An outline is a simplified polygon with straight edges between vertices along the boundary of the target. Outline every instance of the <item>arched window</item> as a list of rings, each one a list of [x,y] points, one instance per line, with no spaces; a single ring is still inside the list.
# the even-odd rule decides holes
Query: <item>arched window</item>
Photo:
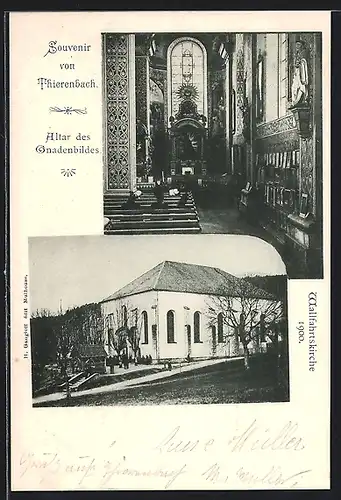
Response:
[[[200,312],[198,311],[196,311],[193,316],[193,323],[194,329],[193,327],[194,333],[194,343],[199,343],[201,342],[200,337]]]
[[[167,312],[167,343],[174,343],[175,341],[175,315],[174,311],[171,310]]]
[[[205,47],[200,41],[190,37],[176,39],[169,45],[167,56],[168,84],[168,116],[174,116],[178,112],[180,103],[182,99],[182,94],[186,89],[191,92],[192,99],[196,102],[198,113],[207,116],[207,55]]]
[[[148,315],[146,311],[143,311],[142,313],[143,331],[144,339],[143,337],[143,342],[144,344],[148,344],[148,328],[149,330],[148,323]]]
[[[127,308],[124,304],[122,307],[122,314],[123,326],[127,326],[128,320]]]
[[[218,339],[218,343],[223,343],[224,339],[223,328],[223,314],[221,313],[219,313],[217,319],[217,327]]]

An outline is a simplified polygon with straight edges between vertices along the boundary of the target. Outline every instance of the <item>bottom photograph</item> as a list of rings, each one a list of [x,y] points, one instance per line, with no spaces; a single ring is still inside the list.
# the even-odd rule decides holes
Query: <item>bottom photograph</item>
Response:
[[[178,235],[148,236],[89,236],[34,238],[29,239],[29,292],[32,375],[32,401],[34,407],[78,406],[222,404],[277,402],[289,402],[289,365],[286,269],[278,253],[271,245],[255,237],[223,235]]]

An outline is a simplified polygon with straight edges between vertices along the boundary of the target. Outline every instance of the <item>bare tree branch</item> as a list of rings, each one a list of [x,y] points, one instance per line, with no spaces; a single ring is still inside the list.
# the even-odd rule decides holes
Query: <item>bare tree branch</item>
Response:
[[[224,295],[223,290],[221,295],[211,296],[209,300],[208,307],[209,324],[212,326],[217,324],[218,313],[222,315],[224,325],[230,329],[233,329],[233,333],[224,333],[224,339],[227,343],[230,337],[236,336],[243,347],[246,368],[248,368],[249,345],[252,341],[264,339],[266,335],[271,340],[276,341],[278,333],[278,325],[283,319],[283,303],[274,297],[273,299],[266,299],[255,296],[249,282],[238,282],[238,288],[228,296]]]

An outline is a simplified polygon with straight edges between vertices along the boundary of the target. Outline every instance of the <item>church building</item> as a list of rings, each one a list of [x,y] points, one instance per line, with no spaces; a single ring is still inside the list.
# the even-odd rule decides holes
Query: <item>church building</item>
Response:
[[[322,94],[321,33],[157,33],[137,34],[103,33],[104,187],[105,234],[175,233],[218,232],[250,235],[250,223],[257,234],[276,246],[287,264],[290,277],[317,278],[322,276]]]
[[[113,335],[124,326],[128,329],[134,327],[139,339],[139,356],[151,356],[154,362],[169,360],[183,360],[189,357],[194,360],[213,358],[240,356],[244,349],[235,328],[224,320],[226,297],[237,321],[240,317],[242,303],[245,316],[252,314],[253,325],[259,324],[259,316],[266,311],[270,311],[269,305],[281,306],[279,298],[263,289],[257,287],[245,279],[236,277],[218,268],[170,261],[164,261],[140,276],[101,302],[105,328],[105,346],[108,356],[114,356]],[[267,339],[256,334],[249,346],[250,352],[259,352],[267,349]],[[248,304],[253,307],[248,311]],[[265,320],[269,320],[270,314]]]

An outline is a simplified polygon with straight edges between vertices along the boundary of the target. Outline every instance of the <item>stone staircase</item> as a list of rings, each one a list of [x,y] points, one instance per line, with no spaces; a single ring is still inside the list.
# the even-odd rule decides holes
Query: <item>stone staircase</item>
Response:
[[[175,196],[170,196],[168,192],[165,195],[163,207],[156,207],[156,198],[151,190],[145,190],[136,203],[136,207],[127,209],[123,205],[127,201],[128,195],[104,194],[104,216],[108,221],[104,229],[104,234],[110,235],[115,234],[156,234],[179,233],[187,233],[195,234],[201,231],[198,214],[193,196],[191,192],[188,193],[186,203],[182,204],[180,203],[182,192]]]
[[[79,372],[69,378],[69,388],[71,392],[77,391],[81,389],[87,388],[88,384],[89,384],[95,380],[99,375],[98,373],[94,373],[89,375],[86,374],[86,372]],[[68,383],[64,382],[58,386],[58,390],[66,391],[67,384]]]

